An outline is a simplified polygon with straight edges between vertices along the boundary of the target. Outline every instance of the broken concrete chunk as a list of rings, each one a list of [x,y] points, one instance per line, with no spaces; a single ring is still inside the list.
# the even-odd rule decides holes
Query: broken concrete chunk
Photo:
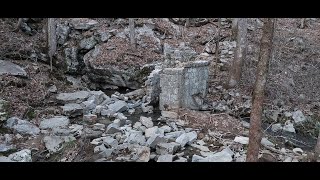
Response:
[[[157,144],[156,149],[156,153],[161,155],[168,154],[173,154],[180,148],[180,144],[173,142],[169,142],[171,143],[161,143]]]
[[[40,123],[40,129],[51,129],[57,127],[66,127],[68,126],[70,122],[68,117],[64,116],[55,116],[55,117],[47,119],[43,119]]]
[[[164,154],[166,155],[160,155],[158,158],[157,162],[172,162],[173,158],[173,155],[169,154]]]
[[[83,111],[83,107],[79,104],[74,103],[70,103],[68,104],[63,105],[65,106],[61,106],[63,115],[65,115],[71,117],[76,117],[82,115]]]
[[[146,143],[148,147],[149,146],[151,148],[156,148],[156,145],[160,143],[166,143],[167,141],[167,139],[159,135],[154,135],[152,136],[148,139]]]
[[[79,103],[86,100],[87,97],[88,99],[89,93],[88,91],[76,91],[78,92],[68,93],[61,93],[57,95],[56,99],[61,102],[66,103]]]
[[[140,119],[140,123],[141,121],[142,125],[146,126],[148,128],[154,127],[153,126],[152,118],[151,117],[147,117],[141,116]]]

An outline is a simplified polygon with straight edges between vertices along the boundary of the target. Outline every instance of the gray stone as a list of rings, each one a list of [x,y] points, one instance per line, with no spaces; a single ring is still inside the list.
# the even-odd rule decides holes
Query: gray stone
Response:
[[[58,94],[56,98],[57,98],[57,100],[62,102],[65,103],[79,103],[86,100],[89,96],[89,92],[87,91],[76,91],[78,92],[68,93],[62,93]]]
[[[55,117],[47,119],[43,119],[40,123],[40,129],[50,129],[58,127],[65,127],[69,125],[70,121],[68,117],[64,116],[55,116]]]
[[[83,102],[82,101],[81,105],[83,109],[83,114],[90,114],[96,107],[95,101],[93,100],[88,100]]]
[[[116,118],[122,120],[127,120],[127,117],[122,114],[124,113],[117,113],[117,114]]]
[[[122,132],[121,131],[118,125],[113,123],[111,124],[109,124],[106,130],[106,134],[113,134],[118,132]]]
[[[0,98],[0,122],[2,122],[6,120],[7,120],[8,116],[8,112],[9,102],[5,100]]]
[[[146,138],[148,138],[154,135],[157,135],[164,136],[164,132],[163,130],[158,128],[158,126],[154,126],[154,127],[149,128],[145,130],[145,134]]]
[[[93,124],[96,123],[97,119],[97,115],[91,114],[85,114],[87,115],[83,115],[83,121],[89,123],[89,124]]]
[[[71,22],[71,26],[72,25],[74,29],[81,30],[88,30],[98,24],[98,22],[97,21],[86,18],[73,18]]]
[[[106,98],[106,100],[110,98],[106,95],[105,94],[105,93],[100,90],[98,91],[90,91],[90,93],[91,97],[87,98],[91,100],[90,98],[93,97],[94,99],[95,104],[101,104]]]
[[[43,140],[45,144],[45,146],[49,151],[51,153],[55,153],[60,150],[62,149],[62,143],[65,141],[59,136],[45,136]]]
[[[283,128],[281,124],[279,123],[275,123],[277,124],[273,124],[271,127],[271,129],[273,132],[277,132],[282,130]]]
[[[81,64],[78,59],[78,51],[77,47],[71,47],[69,48],[65,48],[64,51],[64,56],[67,68],[67,72],[70,73],[76,74],[79,71]],[[70,77],[68,78],[67,76],[67,80],[73,84],[73,86],[78,86],[78,82],[77,84],[76,81],[72,81]]]
[[[63,105],[65,106],[61,106],[62,110],[62,114],[70,117],[76,117],[82,115],[83,111],[83,107],[79,104],[75,103],[70,103],[68,104]]]
[[[57,92],[57,87],[54,85],[53,85],[48,88],[48,92],[55,93]]]
[[[0,76],[3,75],[18,76],[27,77],[27,74],[25,70],[21,67],[9,61],[0,60]]]
[[[296,133],[293,123],[289,122],[291,121],[286,121],[284,126],[283,127],[283,131],[284,131],[292,133]]]
[[[16,148],[12,145],[0,144],[0,153],[3,153],[14,149]]]
[[[101,137],[93,139],[90,143],[90,144],[97,145],[101,145],[104,141],[104,140],[109,138],[114,139],[112,137],[108,136],[104,137]],[[108,139],[107,141],[109,141]]]
[[[183,157],[180,157],[176,160],[172,162],[187,162],[187,159]]]
[[[173,132],[167,133],[165,135],[165,138],[170,139],[174,139],[175,140],[184,133],[186,132],[184,131],[177,131]]]
[[[171,143],[160,143],[156,145],[156,153],[161,155],[168,154],[173,154],[180,148],[180,144],[173,142],[169,142]]]
[[[103,144],[96,146],[94,149],[94,153],[98,153],[107,149],[104,144]]]
[[[60,128],[61,127],[56,127],[52,129],[52,133],[57,136],[66,136],[70,135],[71,131],[70,129]]]
[[[154,135],[152,136],[148,139],[146,143],[148,147],[149,146],[151,148],[156,148],[156,145],[160,143],[166,143],[167,141],[167,139],[159,135]]]
[[[100,123],[95,123],[93,126],[93,130],[104,130],[105,129],[105,125]]]
[[[287,117],[292,117],[292,113],[288,112],[284,112],[284,116]]]
[[[9,159],[12,161],[19,162],[32,162],[31,150],[27,149],[24,149],[20,151],[9,155],[8,158]]]
[[[70,27],[66,25],[61,24],[57,24],[56,32],[57,38],[57,42],[59,45],[63,45],[66,41],[70,32]]]
[[[92,37],[81,40],[79,46],[81,49],[90,50],[90,49],[94,48],[94,46],[98,43],[96,39],[94,39],[96,38],[92,36]]]
[[[144,146],[146,144],[146,140],[145,135],[144,137],[141,131],[137,131],[131,130],[133,131],[130,131],[128,136],[125,140],[125,142],[132,144],[138,144]]]
[[[16,162],[11,160],[7,157],[5,156],[4,156],[0,156],[0,162]]]
[[[141,99],[145,94],[145,90],[143,89],[138,89],[136,90],[135,90],[131,92],[125,94],[125,96],[129,97],[131,99]]]
[[[147,78],[146,82],[145,80],[146,92],[144,93],[146,93],[145,97],[144,97],[148,103],[152,103],[155,104],[159,102],[159,98],[161,90],[160,83],[160,73],[162,69],[161,67],[157,66],[155,66],[155,68],[150,74]]]
[[[153,126],[152,118],[150,117],[146,118],[148,117],[141,116],[140,119],[140,123],[141,121],[142,125],[146,126],[148,128],[154,127]]]
[[[197,138],[197,133],[195,131],[191,131],[191,132],[186,133],[186,137],[187,135],[189,139],[188,144],[190,144],[194,142]]]
[[[103,131],[98,130],[94,130],[90,128],[84,128],[81,134],[83,138],[93,139],[96,138],[101,137],[103,133]]]
[[[158,158],[157,162],[172,162],[173,158],[173,155],[169,154],[164,154],[166,155],[160,155]]]
[[[106,136],[103,140],[103,142],[106,147],[115,148],[117,145],[118,147],[118,141],[115,139],[107,136],[107,138]]]
[[[147,105],[147,103],[143,103],[142,105],[141,103],[141,108],[144,113],[150,113],[148,114],[153,113],[153,108],[154,110],[153,106]]]
[[[113,110],[109,109],[104,109],[104,107],[101,111],[101,116],[105,116],[110,117],[114,115],[115,113]]]
[[[178,114],[176,112],[170,111],[161,111],[161,115],[166,118],[175,119],[179,118],[178,117]]]
[[[118,127],[122,127],[122,126],[126,125],[126,120],[122,119],[123,120],[117,119],[116,118],[113,122],[115,125],[116,123]]]
[[[274,146],[276,145],[271,142],[266,138],[262,138],[261,143],[262,145],[266,147],[266,146],[271,147],[276,147]]]
[[[39,128],[28,121],[24,120],[20,120],[20,119],[16,117],[12,117],[7,120],[6,127],[14,130],[21,134],[30,135],[36,135],[40,133],[40,129]]]
[[[98,30],[100,41],[105,42],[107,42],[112,36],[112,34],[108,32],[101,31],[99,32]]]
[[[209,163],[210,162],[232,162],[233,159],[231,154],[228,152],[223,150],[223,151],[216,153],[211,156],[208,156],[207,158]]]
[[[171,132],[172,128],[166,125],[161,127],[158,129],[163,129],[164,132],[167,133]]]
[[[112,154],[114,150],[110,148],[106,149],[105,149],[100,152],[99,155],[105,158],[107,158],[111,157]]]
[[[203,104],[203,100],[207,93],[207,84],[209,73],[208,67],[210,63],[207,61],[195,61],[187,64],[182,68],[168,68],[164,69],[160,75],[160,85],[161,89],[159,106],[160,110],[169,110],[181,108],[196,109],[196,110],[200,109]]]
[[[176,140],[175,142],[179,143],[183,148],[189,141],[189,138],[186,134],[185,132],[184,134],[180,135]]]
[[[303,154],[303,150],[300,148],[294,148],[292,151],[297,154],[302,155]]]
[[[195,154],[192,156],[192,162],[208,162],[208,159]]]
[[[108,105],[108,109],[112,110],[114,112],[122,112],[128,109],[128,106],[126,102],[124,101],[118,100],[120,101],[116,101],[115,103]]]
[[[238,136],[236,138],[235,136],[234,142],[241,143],[239,144],[247,145],[249,142],[249,138],[248,137]]]
[[[303,111],[298,110],[292,113],[292,117],[295,123],[300,123],[305,121],[306,119],[306,118],[302,112]]]
[[[145,146],[133,145],[134,146],[130,146],[129,149],[132,153],[131,154],[132,158],[131,159],[137,162],[148,162],[150,159],[150,148]]]
[[[200,145],[195,144],[191,144],[191,146],[196,148],[200,150],[200,151],[209,152],[210,151],[208,147]]]

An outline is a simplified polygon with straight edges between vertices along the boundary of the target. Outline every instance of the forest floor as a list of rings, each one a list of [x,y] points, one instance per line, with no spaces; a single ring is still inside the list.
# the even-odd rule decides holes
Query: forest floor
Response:
[[[200,19],[191,23],[191,27],[186,27],[178,21],[174,23],[165,18],[159,19],[137,19],[135,23],[142,33],[148,34],[146,26],[151,27],[153,34],[139,39],[137,49],[132,49],[128,39],[124,38],[128,24],[127,19],[113,19],[109,18],[91,19],[98,22],[91,30],[71,30],[69,37],[65,44],[59,46],[56,56],[57,65],[52,73],[46,56],[46,43],[44,25],[44,20],[32,20],[25,24],[32,28],[13,32],[17,19],[2,19],[0,21],[0,60],[9,61],[23,68],[27,74],[27,77],[0,74],[0,121],[0,157],[1,161],[157,161],[197,162],[202,161],[232,161],[241,162],[245,160],[251,105],[251,98],[255,77],[256,66],[258,61],[262,22],[257,18],[248,19],[248,36],[247,56],[243,66],[241,83],[237,89],[224,89],[228,76],[228,71],[234,56],[235,43],[231,38],[231,19],[222,19],[219,48],[219,61],[215,57],[215,37],[218,30],[218,19]],[[210,61],[208,92],[205,102],[208,106],[204,111],[183,110],[176,114],[163,115],[155,104],[152,113],[144,112],[143,107],[132,107],[133,113],[125,111],[103,116],[90,116],[88,121],[75,109],[67,115],[61,106],[70,103],[82,103],[90,101],[85,99],[61,102],[56,99],[58,94],[85,91],[96,99],[110,100],[108,107],[124,100],[128,106],[141,102],[143,96],[132,98],[126,93],[135,92],[130,88],[120,88],[108,90],[102,89],[104,95],[95,95],[92,91],[99,91],[83,80],[84,75],[66,73],[59,65],[59,61],[64,60],[63,55],[64,49],[81,40],[92,36],[99,32],[113,32],[117,30],[106,42],[99,42],[102,54],[94,60],[95,66],[102,67],[113,67],[124,70],[141,67],[147,64],[164,63],[164,45],[168,44],[177,49],[182,46],[194,50],[197,59]],[[263,119],[264,142],[261,147],[260,161],[283,161],[288,162],[305,161],[315,144],[320,128],[320,80],[320,53],[318,43],[320,39],[320,19],[308,19],[305,29],[299,28],[300,19],[285,19],[279,18],[276,22],[273,53],[269,68]],[[43,128],[43,121],[57,116],[68,116],[68,123],[54,128]],[[74,20],[60,18],[58,24],[70,24]],[[17,117],[12,126],[8,125],[9,117]],[[38,133],[25,132],[29,129],[39,129]],[[2,111],[7,114],[5,121],[1,119]],[[152,125],[143,117],[152,117]],[[297,118],[303,119],[304,123],[295,123]],[[285,128],[293,128],[295,132],[286,131]],[[89,122],[91,117],[95,123]],[[119,127],[111,127],[114,123]],[[194,131],[197,137],[192,137]],[[187,140],[182,140],[187,136]]]

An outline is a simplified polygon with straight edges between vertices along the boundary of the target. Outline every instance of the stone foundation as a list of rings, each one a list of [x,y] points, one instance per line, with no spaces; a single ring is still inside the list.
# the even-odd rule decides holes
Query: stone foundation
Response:
[[[160,85],[161,89],[159,106],[160,110],[172,110],[180,108],[186,108],[190,109],[199,110],[203,104],[203,100],[207,93],[207,85],[209,73],[209,61],[192,61],[194,62],[189,62],[180,68],[166,68],[161,72],[160,77]]]

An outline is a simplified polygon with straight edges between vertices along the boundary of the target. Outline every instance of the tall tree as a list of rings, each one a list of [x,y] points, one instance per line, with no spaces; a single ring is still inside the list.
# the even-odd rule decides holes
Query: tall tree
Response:
[[[268,67],[272,52],[273,38],[274,34],[275,18],[268,18],[264,20],[263,33],[260,44],[260,48],[259,59],[257,67],[256,79],[255,84],[253,95],[253,101],[251,113],[250,118],[249,143],[246,162],[257,162],[258,160],[259,150],[261,142],[262,137],[261,126],[261,121],[263,106],[265,88],[268,71]]]
[[[50,67],[52,72],[52,65],[53,67],[52,59],[54,54],[55,54],[57,47],[56,30],[56,26],[55,19],[53,18],[48,18],[47,23],[47,40],[48,54],[50,61]]]
[[[242,66],[243,62],[246,57],[247,41],[247,19],[245,18],[239,18],[237,23],[238,25],[237,30],[238,28],[237,36],[237,40],[236,49],[233,62],[229,71],[229,76],[228,80],[227,85],[228,88],[232,88],[236,86],[239,82],[241,78]]]
[[[215,52],[216,59],[215,70],[215,74],[214,72],[215,77],[217,76],[218,68],[218,62],[220,61],[219,52],[219,44],[220,40],[221,26],[221,18],[218,18],[218,26],[217,37],[216,35],[217,39],[216,41],[215,45],[216,43]]]
[[[237,36],[238,28],[238,18],[233,18],[232,21],[232,38],[231,36],[232,40],[236,40]]]
[[[314,150],[314,161],[317,162],[318,157],[319,159],[320,151],[320,132],[319,130],[318,140],[317,138],[317,143]]]
[[[129,26],[130,36],[129,34],[130,38],[130,43],[132,47],[132,48],[136,48],[135,37],[135,31],[134,24],[134,20],[133,18],[129,18]]]
[[[306,18],[301,18],[300,23],[300,27],[301,29],[305,28]]]
[[[17,32],[20,30],[21,25],[23,21],[23,18],[19,18],[16,26],[14,30],[12,31]]]

